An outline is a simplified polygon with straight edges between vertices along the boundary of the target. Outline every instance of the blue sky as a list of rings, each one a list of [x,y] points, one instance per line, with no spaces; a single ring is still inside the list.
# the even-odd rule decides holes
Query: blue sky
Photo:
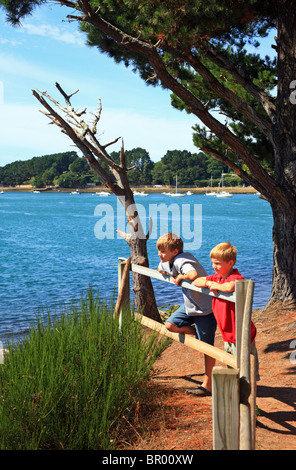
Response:
[[[198,151],[192,142],[192,126],[197,122],[197,118],[173,109],[170,104],[170,93],[161,89],[148,86],[130,69],[114,63],[112,59],[85,45],[85,36],[79,32],[77,22],[63,21],[70,12],[69,8],[51,5],[38,8],[33,15],[22,21],[22,27],[15,28],[6,23],[4,10],[0,10],[0,167],[15,160],[25,160],[38,156],[64,151],[73,150],[73,144],[57,127],[49,124],[49,120],[38,111],[42,107],[32,94],[32,89],[39,89],[47,92],[62,102],[55,86],[56,81],[69,93],[79,89],[79,93],[71,101],[76,108],[94,111],[100,97],[103,109],[98,129],[101,143],[106,143],[119,136],[123,138],[126,150],[138,147],[146,149],[154,162],[160,160],[167,150],[184,149],[194,152]],[[117,151],[121,147],[119,143],[109,148],[109,151]]]

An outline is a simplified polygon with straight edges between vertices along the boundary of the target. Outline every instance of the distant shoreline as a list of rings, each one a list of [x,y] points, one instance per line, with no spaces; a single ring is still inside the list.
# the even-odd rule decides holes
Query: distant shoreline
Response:
[[[30,185],[19,185],[21,186],[9,187],[1,187],[0,190],[3,190],[5,192],[30,192],[37,191],[51,193],[70,193],[77,190],[74,188],[59,188],[55,187],[41,188],[35,188]],[[160,193],[170,191],[174,191],[176,188],[169,186],[156,187],[144,186],[139,187],[133,187],[132,189],[135,191],[144,191],[147,193]],[[254,188],[249,186],[247,187],[238,187],[225,187],[224,189],[228,192],[235,194],[256,194],[258,191]],[[202,194],[209,190],[208,186],[199,188],[195,187],[179,187],[178,190],[181,193],[185,193],[190,190],[193,194]],[[83,188],[78,188],[79,193],[94,193],[104,191],[111,192],[103,186],[95,186],[97,187]],[[219,188],[212,188],[215,193]]]

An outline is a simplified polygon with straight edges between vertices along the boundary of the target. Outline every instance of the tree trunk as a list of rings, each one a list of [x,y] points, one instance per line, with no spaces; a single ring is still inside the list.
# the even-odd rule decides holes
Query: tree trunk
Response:
[[[291,85],[296,78],[296,17],[295,13],[296,1],[280,2],[278,10],[278,34],[277,38],[278,62],[278,88],[276,120],[273,124],[273,142],[275,153],[275,180],[282,190],[284,197],[280,199],[276,198],[270,200],[274,221],[273,233],[274,253],[274,266],[271,298],[268,305],[277,301],[289,304],[296,304],[296,177],[296,148],[295,144],[296,138],[296,104],[291,97],[292,90]]]
[[[133,273],[133,289],[135,296],[135,301],[136,307],[138,312],[156,321],[161,322],[161,318],[156,304],[151,278],[137,273]],[[149,267],[147,251],[147,240],[145,239],[143,240],[137,239],[131,241],[130,247],[131,251],[131,262],[136,264],[140,264],[144,266]]]
[[[273,238],[274,250],[273,256],[274,258],[274,263],[272,289],[271,297],[267,306],[271,305],[275,302],[281,302],[286,304],[291,307],[295,306],[296,300],[296,285],[295,281],[296,277],[296,210],[295,202],[291,200],[291,204],[284,207],[274,202],[272,209],[274,216]]]
[[[127,197],[119,197],[119,199],[124,208],[126,213],[130,231],[129,234],[120,231],[116,231],[127,241],[131,251],[131,263],[138,264],[149,267],[147,248],[147,241],[149,237],[149,233],[145,234],[140,220],[134,200],[133,194],[131,190],[126,191],[129,187],[127,182],[125,186],[126,194]],[[133,289],[135,297],[135,304],[138,312],[156,321],[161,322],[161,318],[156,303],[151,278],[137,273],[133,273]]]

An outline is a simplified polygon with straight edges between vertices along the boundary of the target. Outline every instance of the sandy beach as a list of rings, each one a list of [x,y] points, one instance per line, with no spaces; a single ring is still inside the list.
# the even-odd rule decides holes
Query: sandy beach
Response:
[[[30,185],[21,185],[13,187],[4,187],[0,188],[5,192],[31,192],[37,190],[41,192],[62,192],[69,193],[76,190],[75,188],[60,188],[56,187],[38,188],[33,187]],[[176,189],[172,186],[164,186],[160,187],[148,186],[141,186],[137,187],[133,187],[132,189],[138,191],[144,191],[148,193],[160,193],[169,191],[173,191]],[[257,190],[254,188],[249,186],[247,187],[241,187],[238,186],[234,187],[229,187],[223,188],[233,194],[256,194]],[[193,194],[203,194],[210,189],[207,187],[179,187],[178,189],[180,193],[185,193],[190,190]],[[77,190],[81,193],[93,193],[101,191],[110,191],[103,186],[95,186],[97,187],[80,188]],[[213,188],[212,191],[217,191],[219,188]]]

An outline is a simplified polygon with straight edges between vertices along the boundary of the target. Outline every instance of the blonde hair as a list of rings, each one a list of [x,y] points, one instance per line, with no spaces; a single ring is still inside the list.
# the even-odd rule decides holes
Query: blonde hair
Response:
[[[183,242],[181,238],[177,235],[171,232],[170,232],[161,236],[157,241],[156,246],[158,250],[165,250],[174,251],[176,248],[180,254],[183,250]]]
[[[229,242],[222,242],[217,245],[211,250],[210,254],[210,258],[216,258],[223,261],[228,261],[232,260],[235,264],[236,263],[237,251],[236,247],[232,246]]]

